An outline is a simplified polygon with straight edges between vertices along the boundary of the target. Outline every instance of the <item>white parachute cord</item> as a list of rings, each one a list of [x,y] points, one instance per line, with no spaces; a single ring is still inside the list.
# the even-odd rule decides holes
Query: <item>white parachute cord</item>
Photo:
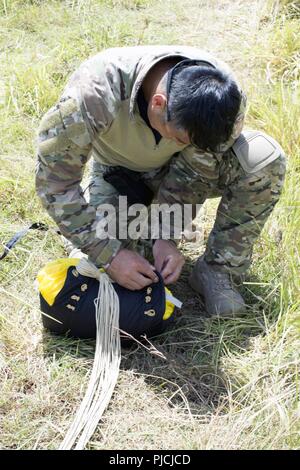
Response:
[[[59,449],[66,450],[72,449],[75,445],[75,450],[82,450],[90,440],[103,414],[109,403],[118,378],[121,356],[121,351],[119,325],[119,299],[108,276],[84,258],[82,258],[76,268],[80,274],[99,279],[99,285],[98,297],[95,301],[96,327],[96,346],[93,366],[86,393],[71,425]]]

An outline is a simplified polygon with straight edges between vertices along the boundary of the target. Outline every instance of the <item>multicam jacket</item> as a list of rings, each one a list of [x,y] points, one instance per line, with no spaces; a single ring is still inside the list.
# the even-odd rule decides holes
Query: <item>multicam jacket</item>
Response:
[[[61,232],[77,247],[87,254],[94,263],[100,266],[109,262],[122,245],[122,241],[109,239],[105,240],[99,239],[96,234],[97,216],[95,208],[88,204],[84,196],[81,185],[85,164],[91,156],[100,163],[111,166],[122,166],[135,171],[146,172],[162,167],[178,152],[187,160],[193,158],[193,147],[179,144],[163,137],[157,145],[152,131],[141,117],[137,103],[137,96],[144,78],[151,68],[160,61],[169,58],[186,58],[199,60],[231,73],[227,66],[204,51],[192,47],[172,46],[139,46],[137,47],[108,49],[85,61],[71,77],[58,103],[48,111],[41,121],[38,134],[38,160],[36,174],[36,183],[37,191],[45,208],[59,226]],[[245,107],[245,99],[243,99],[232,137],[220,150],[221,152],[229,148],[241,132]],[[204,153],[202,158],[198,151],[197,160],[207,158]],[[211,161],[208,166],[211,172],[213,166]]]

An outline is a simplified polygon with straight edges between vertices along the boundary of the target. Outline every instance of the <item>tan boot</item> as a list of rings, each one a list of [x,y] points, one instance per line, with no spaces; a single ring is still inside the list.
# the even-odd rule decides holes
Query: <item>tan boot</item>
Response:
[[[231,316],[245,310],[246,306],[243,298],[235,288],[229,274],[218,271],[206,262],[203,255],[197,261],[189,278],[189,283],[193,289],[203,296],[207,313],[211,316]]]

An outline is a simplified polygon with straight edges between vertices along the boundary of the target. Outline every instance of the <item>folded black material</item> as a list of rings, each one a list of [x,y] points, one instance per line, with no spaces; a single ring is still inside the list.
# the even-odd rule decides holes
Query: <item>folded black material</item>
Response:
[[[120,196],[127,196],[128,205],[132,205],[137,203],[149,206],[152,201],[154,196],[154,192],[149,188],[142,179],[141,173],[121,167],[109,167],[107,171],[103,175],[104,180],[110,184],[118,191]]]

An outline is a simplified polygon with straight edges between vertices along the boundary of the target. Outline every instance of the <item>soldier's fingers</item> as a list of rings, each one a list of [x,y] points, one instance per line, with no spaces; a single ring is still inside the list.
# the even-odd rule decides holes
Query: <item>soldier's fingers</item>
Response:
[[[138,284],[140,290],[141,289],[152,284],[153,282],[153,280],[148,277],[146,277],[143,275],[139,273],[135,273],[135,274],[133,279],[136,284]]]
[[[128,289],[133,291],[138,290],[142,289],[141,288],[138,283],[132,280],[127,280],[123,285],[122,283],[123,287],[124,287]]]
[[[176,267],[176,260],[171,256],[170,256],[165,259],[165,263],[162,272],[161,270],[161,274],[164,280],[175,271]]]
[[[164,258],[162,257],[157,257],[159,258],[155,259],[155,267],[158,272],[161,272],[164,262]]]
[[[147,262],[142,264],[139,270],[139,273],[144,276],[145,276],[151,280],[151,282],[149,283],[158,282],[158,278],[156,273],[154,271],[153,267],[145,260]]]
[[[170,262],[168,266],[168,271],[165,272],[163,277],[164,279],[165,284],[168,284],[176,282],[180,276],[184,264],[183,259],[179,260],[175,258],[175,259],[170,260]]]
[[[177,281],[179,277],[181,272],[181,268],[178,267],[175,271],[165,278],[164,279],[165,284],[171,284]]]

